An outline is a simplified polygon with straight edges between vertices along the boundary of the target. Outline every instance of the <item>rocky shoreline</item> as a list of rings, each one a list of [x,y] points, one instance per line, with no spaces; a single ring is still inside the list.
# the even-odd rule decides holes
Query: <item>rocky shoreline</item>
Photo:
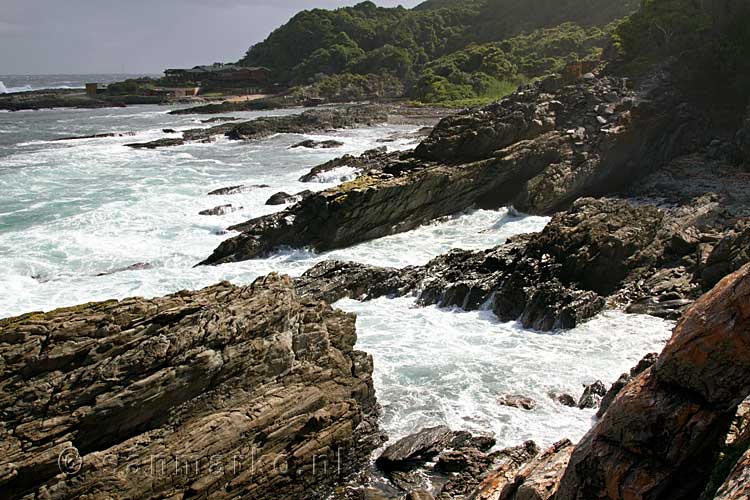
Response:
[[[0,94],[0,110],[15,111],[64,108],[85,109],[93,109],[119,107],[124,107],[128,105],[149,104],[166,104],[166,99],[161,97],[128,95],[120,96],[113,95],[94,98],[87,95],[81,90],[71,89],[56,89],[54,90],[39,90],[35,91]]]

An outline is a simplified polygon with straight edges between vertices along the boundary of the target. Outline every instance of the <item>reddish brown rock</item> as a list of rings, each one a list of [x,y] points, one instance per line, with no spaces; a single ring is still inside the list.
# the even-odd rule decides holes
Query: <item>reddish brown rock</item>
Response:
[[[564,440],[557,443],[531,461],[514,474],[515,470],[505,464],[491,473],[470,496],[470,500],[548,500],[554,496],[561,476],[564,472],[573,449],[572,443],[568,440]]]
[[[750,392],[750,264],[722,281],[691,307],[675,329],[673,336],[655,365],[634,378],[620,393],[600,421],[583,439],[576,448],[560,485],[556,500],[604,499],[621,500],[662,500],[699,497],[706,485],[719,449],[740,404]]]

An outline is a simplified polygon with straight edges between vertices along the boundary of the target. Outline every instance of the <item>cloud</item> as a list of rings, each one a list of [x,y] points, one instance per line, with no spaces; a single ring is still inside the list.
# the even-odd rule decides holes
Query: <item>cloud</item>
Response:
[[[0,20],[0,35],[15,35],[22,34],[28,30],[27,26],[20,24],[12,23]]]

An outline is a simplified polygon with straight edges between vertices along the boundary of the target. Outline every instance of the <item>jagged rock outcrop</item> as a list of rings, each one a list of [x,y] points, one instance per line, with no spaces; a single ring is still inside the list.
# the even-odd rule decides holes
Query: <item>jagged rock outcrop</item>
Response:
[[[661,74],[636,93],[626,80],[604,76],[581,80],[572,85],[552,89],[542,82],[524,88],[503,101],[478,110],[443,119],[413,153],[396,155],[352,181],[319,193],[280,214],[259,218],[231,228],[243,233],[223,243],[203,264],[218,264],[261,257],[280,246],[307,247],[325,251],[412,229],[428,221],[475,206],[493,208],[512,203],[524,211],[549,214],[568,206],[578,197],[615,192],[678,155],[701,147],[701,116],[687,105],[677,106],[666,75]]]
[[[266,202],[266,205],[272,206],[277,205],[283,205],[296,202],[309,196],[313,194],[310,190],[306,190],[301,192],[300,192],[293,195],[283,192],[276,193],[269,198]]]
[[[574,451],[558,489],[556,500],[599,498],[617,499],[636,498],[647,500],[699,497],[709,478],[722,438],[728,431],[739,405],[750,392],[750,264],[721,281],[721,282],[691,307],[678,324],[671,339],[654,366],[639,374],[623,388],[597,425],[583,438]]]
[[[426,428],[412,435],[403,438],[389,446],[376,461],[377,466],[385,470],[395,470],[412,468],[415,462],[422,463],[435,456],[450,445],[453,438],[453,432],[446,426],[438,426],[431,428]]]
[[[231,140],[255,140],[267,137],[277,133],[306,134],[318,131],[322,131],[359,126],[370,126],[387,121],[388,117],[387,109],[381,106],[367,105],[357,105],[339,108],[330,108],[310,110],[297,114],[274,117],[262,117],[250,121],[225,123],[207,128],[184,130],[182,139],[160,139],[146,143],[126,144],[126,146],[143,149],[180,145],[190,142],[206,142],[217,136],[224,136]]]
[[[260,498],[324,498],[341,477],[367,464],[372,450],[381,442],[377,429],[371,357],[352,348],[356,342],[355,317],[320,303],[300,301],[289,278],[272,275],[243,288],[224,283],[196,292],[183,292],[150,301],[138,298],[92,304],[0,320],[0,403],[3,409],[0,430],[0,490],[3,498]]]
[[[290,146],[291,149],[299,148],[318,149],[331,149],[340,147],[344,145],[344,143],[340,141],[334,140],[317,141],[315,140],[306,140]]]
[[[241,185],[229,186],[216,189],[208,193],[209,196],[219,196],[239,194],[247,192],[256,189],[268,188],[270,186],[266,184],[261,184],[257,185],[253,185],[249,186],[245,185]]]
[[[54,142],[91,139],[104,138],[120,137],[135,136],[135,132],[110,132],[108,133],[101,133],[78,136],[73,136],[54,139]]]
[[[222,216],[243,209],[243,207],[235,207],[231,204],[217,206],[213,208],[204,210],[199,212],[199,215],[206,216]]]
[[[607,390],[602,381],[597,381],[592,384],[585,386],[583,393],[577,404],[578,409],[593,409],[599,407],[603,398],[607,394]]]
[[[178,138],[163,138],[160,139],[143,143],[132,143],[126,144],[126,146],[135,149],[156,149],[164,147],[168,147],[179,146],[185,144],[185,140]]]
[[[614,199],[579,199],[569,211],[556,215],[541,233],[515,237],[499,247],[480,251],[455,250],[432,261],[425,266],[409,267],[399,270],[352,263],[324,262],[311,269],[296,281],[300,293],[332,302],[347,297],[363,300],[416,293],[421,305],[459,306],[466,310],[476,310],[486,305],[501,319],[506,321],[519,320],[527,328],[550,330],[571,328],[597,314],[607,305],[630,305],[631,312],[645,312],[674,319],[703,292],[700,276],[701,264],[700,253],[712,247],[699,245],[705,231],[712,231],[710,223],[722,209],[715,198],[700,198],[689,206],[672,209]],[[646,311],[642,305],[647,299],[657,304]],[[685,234],[690,234],[694,244],[685,244]]]

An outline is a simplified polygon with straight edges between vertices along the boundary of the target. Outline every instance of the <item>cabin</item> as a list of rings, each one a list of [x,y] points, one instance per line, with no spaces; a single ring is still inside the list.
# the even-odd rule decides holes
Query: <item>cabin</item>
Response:
[[[92,83],[85,83],[85,89],[86,95],[90,97],[95,97],[99,94],[106,93],[108,87],[106,84]]]
[[[239,87],[250,88],[262,91],[271,84],[270,69],[262,67],[246,67],[234,65],[216,64],[208,66],[199,66],[189,69],[166,69],[165,78],[171,82],[178,83],[190,82],[200,86],[231,87]]]

